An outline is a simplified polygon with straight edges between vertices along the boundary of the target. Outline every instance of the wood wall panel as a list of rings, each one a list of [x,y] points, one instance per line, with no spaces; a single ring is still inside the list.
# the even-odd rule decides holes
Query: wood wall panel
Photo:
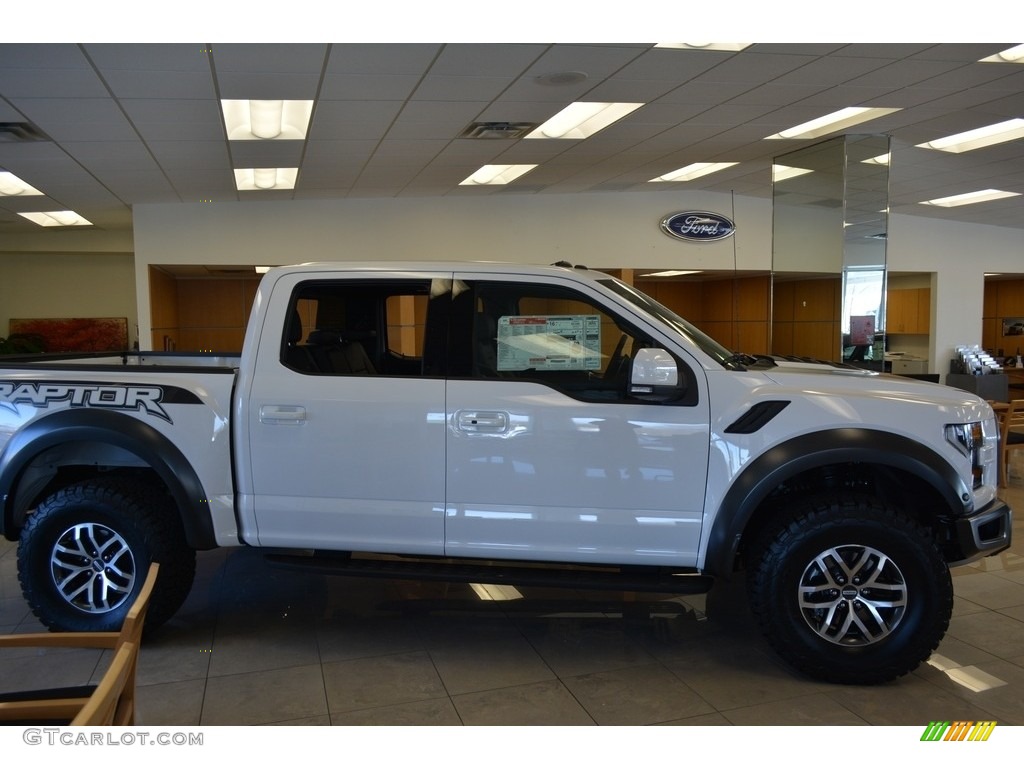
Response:
[[[771,285],[769,276],[758,277],[735,280],[735,299],[736,320],[765,323],[769,315]]]
[[[209,279],[179,278],[150,267],[150,292],[152,339],[153,350],[171,349],[183,352],[210,350],[221,352],[237,352],[241,350],[246,326],[258,285],[258,279],[214,278]],[[304,325],[311,328],[308,317]]]
[[[771,282],[769,276],[756,276],[710,280],[673,281],[652,279],[635,281],[638,288],[691,322],[724,346],[752,354],[768,353],[770,330],[768,312]]]
[[[735,338],[736,340],[733,349],[750,354],[768,354],[770,350],[769,339],[769,326],[767,322],[742,321],[735,324]]]
[[[178,338],[178,316],[175,278],[165,272],[150,266],[149,271],[149,283],[151,314],[151,328],[152,350],[162,350],[176,348],[180,342]]]
[[[781,282],[774,286],[772,312],[773,317],[771,346],[773,354],[798,356],[833,361],[840,358],[839,342],[840,324],[838,320],[841,304],[841,278],[835,277]]]
[[[781,355],[794,355],[794,323],[790,322],[781,322],[772,324],[771,353]]]
[[[799,281],[794,284],[793,307],[793,319],[798,322],[817,321],[832,321],[838,316],[839,310],[838,298],[841,284],[839,278],[828,278]]]
[[[244,337],[244,329],[238,328],[222,328],[216,329],[206,328],[181,329],[178,333],[179,341],[177,351],[183,351],[232,352],[236,353],[241,351]]]
[[[796,286],[795,282],[780,282],[776,283],[772,291],[772,320],[776,323],[792,323],[794,320],[794,301]]]
[[[703,283],[701,311],[700,321],[723,322],[730,322],[735,319],[734,304],[734,288],[732,280],[723,280],[719,281],[710,281]]]
[[[1024,354],[1024,334],[1015,334],[1004,335],[1004,321],[1011,319],[1024,319],[1024,279],[1012,279],[1010,280],[991,280],[986,282],[983,311],[983,333],[982,344],[985,349],[997,355],[1001,349],[1006,356],[1016,355],[1019,349]]]

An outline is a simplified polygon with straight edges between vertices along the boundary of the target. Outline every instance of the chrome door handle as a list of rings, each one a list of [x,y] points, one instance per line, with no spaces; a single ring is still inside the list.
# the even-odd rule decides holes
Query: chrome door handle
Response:
[[[260,407],[259,416],[260,422],[266,424],[288,424],[297,425],[306,422],[306,412],[304,407],[300,406],[276,405],[264,405]]]
[[[510,420],[509,414],[504,412],[463,410],[456,413],[456,426],[461,431],[471,433],[501,434],[508,431]]]

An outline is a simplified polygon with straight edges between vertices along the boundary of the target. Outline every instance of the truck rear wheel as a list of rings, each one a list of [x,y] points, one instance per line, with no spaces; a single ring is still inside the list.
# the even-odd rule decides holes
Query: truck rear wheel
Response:
[[[817,679],[846,684],[877,684],[913,671],[938,646],[949,624],[954,596],[948,568],[931,530],[902,513],[888,509],[870,496],[826,494],[809,498],[783,523],[764,534],[754,548],[748,583],[752,610],[771,645],[790,665]]]
[[[169,619],[185,600],[191,588],[195,569],[195,553],[186,543],[183,529],[169,498],[157,488],[124,478],[86,481],[63,489],[44,500],[28,518],[18,546],[18,573],[23,593],[37,619],[55,631],[118,631],[140,587],[151,562],[159,562],[162,566],[147,615],[147,627],[155,627]]]

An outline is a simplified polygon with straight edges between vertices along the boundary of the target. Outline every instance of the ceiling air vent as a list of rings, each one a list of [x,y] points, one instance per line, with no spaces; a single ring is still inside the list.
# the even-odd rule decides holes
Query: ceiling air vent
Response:
[[[0,142],[23,142],[50,141],[50,138],[34,125],[27,122],[0,122]]]
[[[459,134],[459,138],[480,139],[519,139],[536,128],[538,124],[522,122],[473,122]]]

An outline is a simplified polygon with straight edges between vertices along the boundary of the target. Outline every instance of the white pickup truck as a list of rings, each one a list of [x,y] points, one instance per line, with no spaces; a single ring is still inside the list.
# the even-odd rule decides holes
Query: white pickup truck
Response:
[[[0,531],[18,546],[19,577],[26,598],[40,620],[55,630],[105,630],[118,625],[151,560],[163,564],[150,615],[155,624],[172,616],[191,589],[196,550],[249,545],[285,565],[384,577],[574,586],[676,593],[707,591],[713,579],[745,572],[753,611],[771,645],[796,669],[822,680],[877,683],[909,672],[929,656],[947,629],[953,601],[949,566],[1000,552],[1010,544],[1011,510],[997,496],[997,429],[992,410],[982,399],[955,389],[829,363],[732,353],[657,302],[608,275],[579,268],[463,263],[377,263],[311,264],[272,269],[259,286],[240,357],[138,353],[0,362]]]

